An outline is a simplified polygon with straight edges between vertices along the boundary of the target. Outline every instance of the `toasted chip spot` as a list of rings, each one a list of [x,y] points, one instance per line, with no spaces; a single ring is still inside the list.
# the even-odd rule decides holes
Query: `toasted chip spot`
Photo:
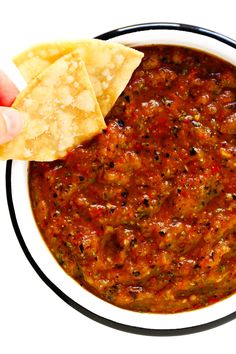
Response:
[[[81,110],[83,110],[89,112],[94,112],[95,106],[94,101],[89,91],[88,90],[84,90],[79,94],[75,100],[75,102]]]
[[[74,61],[72,62],[71,62],[70,66],[72,67],[69,69],[75,70],[79,65],[79,63],[75,61]]]
[[[58,48],[49,48],[48,51],[51,56],[54,56],[59,54],[60,52]],[[47,57],[48,54],[46,50],[45,56]]]
[[[59,137],[58,147],[59,151],[63,151],[67,149],[68,146],[72,146],[73,144],[74,138],[73,127],[73,123],[74,115],[71,113],[59,110],[56,113],[57,116],[55,129],[54,134],[56,134],[58,130],[59,131],[61,132],[60,139]]]
[[[90,75],[90,79],[96,95],[98,97],[102,95],[103,93],[103,89],[101,83],[95,75]]]
[[[110,76],[110,70],[107,68],[102,71],[102,75],[106,77],[109,76]]]
[[[80,86],[78,82],[76,82],[78,81],[74,82],[74,86],[75,88],[79,88],[79,86]]]
[[[90,77],[90,80],[92,75],[96,75],[96,68],[93,66],[89,66],[87,65],[86,67],[89,73]]]
[[[122,64],[124,61],[124,56],[120,54],[117,54],[115,57],[117,63]]]
[[[105,81],[104,80],[101,84],[103,89],[107,89],[109,87],[109,83]]]
[[[64,61],[60,61],[58,60],[52,68],[51,66],[51,71],[49,75],[49,81],[51,77],[54,81],[56,77],[57,78],[60,79],[61,73],[65,72],[65,71],[69,70],[69,66],[68,62]],[[49,82],[50,84],[50,81]]]
[[[27,54],[26,52],[26,56],[29,58],[31,58],[35,56],[34,52],[30,50]]]
[[[71,84],[74,80],[73,76],[69,75],[68,75],[66,79],[66,82],[70,84],[70,82]]]
[[[62,86],[58,88],[58,98],[64,106],[68,106],[68,105],[72,104],[73,101],[73,97],[71,96],[70,87],[68,86]]]
[[[105,78],[107,81],[111,81],[113,77],[111,74],[110,70],[109,69],[105,69],[102,73],[103,76],[105,76]]]
[[[26,148],[24,150],[24,156],[25,154],[26,158],[30,158],[32,155],[32,151],[30,149]]]
[[[102,51],[96,52],[96,59],[97,65],[98,67],[102,67],[103,68],[107,66],[111,60],[111,56],[109,52],[104,50]]]
[[[94,119],[87,119],[85,122],[85,129],[86,129],[88,133],[92,132],[94,128]]]
[[[49,130],[49,124],[39,124],[37,120],[33,120],[31,119],[29,120],[28,121],[28,133],[27,138],[30,139],[34,139],[36,138],[45,132]]]
[[[33,102],[31,98],[25,98],[24,102],[25,106],[26,107],[30,107],[32,105],[32,101]]]
[[[46,57],[47,53],[47,51],[45,50],[41,50],[40,52],[40,56],[45,57]]]

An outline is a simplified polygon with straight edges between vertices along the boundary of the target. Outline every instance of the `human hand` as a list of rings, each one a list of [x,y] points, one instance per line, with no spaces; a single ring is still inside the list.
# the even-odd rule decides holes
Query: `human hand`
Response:
[[[13,108],[9,108],[15,99],[18,94],[18,90],[8,77],[0,69],[0,145],[14,138],[21,130],[23,126],[23,119],[21,113]]]

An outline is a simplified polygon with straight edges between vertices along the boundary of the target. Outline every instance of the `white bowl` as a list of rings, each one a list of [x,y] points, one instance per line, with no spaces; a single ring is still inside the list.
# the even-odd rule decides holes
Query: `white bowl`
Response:
[[[85,290],[62,270],[48,249],[39,232],[32,213],[28,189],[28,164],[20,161],[8,161],[6,171],[6,184],[8,203],[11,218],[17,237],[26,256],[33,267],[44,282],[67,303],[85,315],[99,322],[121,330],[135,333],[155,335],[173,335],[190,333],[211,328],[236,318],[236,294],[230,297],[205,308],[176,314],[154,314],[134,312],[119,308],[102,300]],[[203,50],[226,60],[236,66],[236,42],[226,37],[211,31],[188,25],[165,23],[152,23],[136,25],[114,30],[99,36],[97,38],[119,42],[131,46],[150,44],[169,44],[186,46]]]

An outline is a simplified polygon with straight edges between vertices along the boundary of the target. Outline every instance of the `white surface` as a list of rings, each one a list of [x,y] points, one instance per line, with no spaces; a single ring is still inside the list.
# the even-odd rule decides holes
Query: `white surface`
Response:
[[[0,213],[1,229],[0,233],[1,241],[0,276],[1,283],[0,292],[0,353],[6,354],[19,353],[56,353],[95,352],[99,354],[134,352],[138,354],[143,352],[188,353],[211,352],[220,353],[233,346],[236,326],[236,320],[214,329],[191,335],[179,337],[147,337],[121,332],[101,325],[85,317],[67,305],[48,288],[37,275],[26,259],[15,236],[10,221],[6,204],[5,193],[5,163],[0,162]],[[118,27],[142,22],[163,21],[179,22],[199,25],[222,33],[236,39],[235,14],[235,2],[227,0],[223,2],[207,1],[168,1],[164,2],[147,0],[143,1],[114,0],[86,1],[73,0],[59,1],[17,1],[9,0],[1,3],[0,40],[0,52],[13,54],[32,44],[43,40],[92,37],[104,32]]]

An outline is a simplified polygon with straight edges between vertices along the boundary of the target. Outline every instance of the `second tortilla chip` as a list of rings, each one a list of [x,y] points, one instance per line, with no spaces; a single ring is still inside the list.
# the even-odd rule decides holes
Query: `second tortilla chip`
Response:
[[[91,83],[84,63],[78,51],[75,51],[64,56],[48,67],[21,92],[12,106],[20,111],[26,112],[24,126],[22,132],[15,138],[11,141],[0,146],[0,159],[13,159],[43,161],[49,161],[64,157],[68,151],[80,144],[90,139],[103,130],[106,126]]]
[[[134,49],[118,43],[93,39],[70,42],[60,42],[48,43],[37,45],[23,52],[14,58],[14,62],[27,82],[29,82],[41,72],[45,67],[51,64],[60,57],[76,49],[80,54],[85,63],[90,79],[94,88],[97,99],[104,117],[106,116],[127,84],[133,72],[140,63],[143,56],[143,53]]]

